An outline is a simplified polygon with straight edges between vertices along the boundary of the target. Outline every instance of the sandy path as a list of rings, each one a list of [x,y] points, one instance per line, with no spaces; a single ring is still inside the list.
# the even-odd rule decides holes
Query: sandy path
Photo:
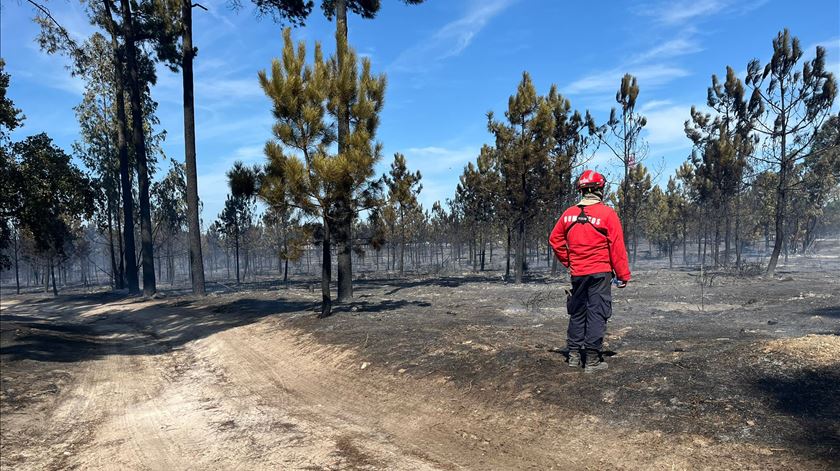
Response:
[[[658,432],[606,429],[596,417],[581,416],[543,404],[541,409],[524,397],[521,408],[478,401],[469,391],[440,376],[410,377],[375,364],[361,368],[362,362],[353,350],[318,344],[309,335],[285,328],[271,316],[174,345],[170,344],[173,319],[183,319],[184,330],[192,329],[190,312],[172,303],[156,301],[141,303],[112,302],[69,315],[40,306],[21,304],[7,308],[17,313],[73,323],[81,319],[101,334],[97,356],[67,365],[71,380],[54,399],[42,403],[38,410],[3,417],[4,437],[14,439],[18,456],[4,458],[3,469],[407,469],[613,469],[616,462],[629,469],[671,469],[702,468],[705,459],[757,456],[768,451],[751,445],[710,444],[698,437],[663,438]]]

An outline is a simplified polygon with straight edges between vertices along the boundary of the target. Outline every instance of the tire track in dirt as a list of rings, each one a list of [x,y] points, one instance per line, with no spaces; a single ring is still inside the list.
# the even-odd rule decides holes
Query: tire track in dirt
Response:
[[[15,469],[420,469],[672,469],[703,468],[705,463],[733,462],[743,469],[772,469],[772,451],[750,445],[712,443],[697,436],[667,437],[658,432],[612,428],[595,416],[582,416],[536,400],[503,398],[484,400],[440,376],[414,377],[396,374],[384,365],[361,367],[363,356],[354,349],[318,343],[311,335],[285,326],[282,320],[271,317],[217,331],[178,345],[167,344],[167,319],[179,319],[186,329],[197,329],[190,316],[196,314],[163,302],[152,301],[123,306],[116,303],[93,307],[84,315],[102,333],[101,350],[95,358],[75,363],[71,384],[53,404],[31,417],[17,417],[7,424],[35,437],[24,461],[15,463]],[[144,317],[118,316],[95,317],[122,308],[143,311]],[[800,467],[820,467],[812,462],[800,461]],[[743,456],[764,457],[744,464]]]
[[[559,459],[550,447],[532,447],[526,443],[533,435],[522,441],[504,435],[501,430],[514,428],[508,418],[501,425],[492,420],[497,413],[471,401],[461,392],[454,391],[442,381],[434,380],[427,384],[410,379],[384,377],[376,372],[361,369],[352,352],[315,344],[306,335],[280,331],[269,332],[256,326],[248,326],[251,333],[228,331],[196,343],[199,354],[223,365],[235,384],[249,388],[255,396],[268,397],[273,384],[280,383],[290,394],[278,400],[278,405],[292,403],[296,413],[311,417],[311,422],[330,425],[335,430],[355,430],[373,454],[387,454],[378,449],[383,442],[399,449],[401,455],[420,458],[437,468],[450,469],[495,467],[499,469],[548,469]],[[272,363],[266,362],[266,356],[274,359]]]

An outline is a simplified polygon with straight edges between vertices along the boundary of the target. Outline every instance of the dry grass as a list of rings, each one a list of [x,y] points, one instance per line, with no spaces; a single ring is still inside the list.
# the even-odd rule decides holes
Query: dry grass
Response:
[[[765,343],[762,351],[766,354],[779,354],[800,359],[806,359],[810,362],[814,362],[814,366],[829,366],[840,365],[840,336],[834,335],[821,335],[814,334],[801,337],[771,340]]]

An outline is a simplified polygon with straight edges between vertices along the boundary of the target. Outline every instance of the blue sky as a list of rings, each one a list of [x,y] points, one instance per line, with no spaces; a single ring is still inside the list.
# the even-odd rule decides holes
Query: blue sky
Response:
[[[645,136],[651,146],[647,164],[661,169],[665,180],[691,151],[682,127],[692,104],[704,105],[711,74],[724,75],[726,64],[743,73],[750,58],[768,61],[772,52],[772,38],[785,26],[800,38],[809,58],[818,44],[828,48],[830,69],[840,77],[840,6],[836,0],[794,1],[782,0],[709,0],[583,1],[561,0],[429,0],[421,6],[406,6],[396,0],[385,0],[377,20],[349,19],[350,42],[359,53],[371,58],[374,70],[388,74],[388,89],[378,137],[385,149],[379,172],[385,172],[395,151],[404,153],[411,168],[420,170],[424,176],[421,200],[425,206],[452,196],[463,166],[476,157],[482,144],[493,142],[486,128],[486,112],[492,110],[501,116],[524,71],[529,71],[541,94],[554,82],[578,110],[590,109],[599,120],[607,119],[621,76],[627,72],[637,75],[641,91],[637,107],[648,119]],[[205,0],[209,12],[195,11],[195,43],[199,50],[195,71],[199,193],[205,205],[204,225],[216,218],[227,192],[224,174],[235,160],[262,164],[264,143],[270,136],[270,105],[257,84],[257,71],[268,68],[281,49],[281,27],[268,19],[257,20],[248,7],[239,12],[230,11],[223,0]],[[0,22],[0,52],[12,77],[9,95],[27,116],[24,127],[14,134],[15,140],[44,130],[68,151],[79,134],[72,107],[80,101],[83,84],[64,69],[64,58],[44,54],[38,49],[32,8],[24,0],[3,0]],[[161,67],[153,98],[159,102],[158,116],[168,135],[164,149],[168,158],[183,160],[181,77]],[[83,8],[77,1],[54,0],[47,2],[55,17],[80,39],[92,33]],[[316,8],[306,27],[294,30],[295,40],[322,41],[327,52],[333,49],[333,27]],[[611,175],[618,175],[614,161],[601,151],[591,164]]]

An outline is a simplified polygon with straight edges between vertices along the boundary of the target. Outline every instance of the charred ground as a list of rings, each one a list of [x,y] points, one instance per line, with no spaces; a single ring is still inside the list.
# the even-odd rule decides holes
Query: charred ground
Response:
[[[403,280],[360,280],[355,302],[338,306],[330,319],[316,320],[318,294],[304,281],[281,286],[266,281],[199,299],[172,293],[164,299],[149,301],[112,294],[80,294],[52,299],[28,297],[4,300],[2,318],[3,466],[54,468],[93,465],[107,443],[101,432],[119,414],[94,396],[79,414],[61,415],[62,405],[93,387],[84,382],[94,364],[112,361],[153,361],[155,367],[126,376],[140,382],[163,378],[160,388],[125,402],[152,401],[176,385],[207,381],[206,399],[226,402],[209,384],[221,377],[231,390],[250,396],[268,415],[296,414],[322,400],[336,402],[336,413],[315,412],[305,424],[288,418],[281,434],[250,437],[251,450],[235,462],[257,466],[279,463],[257,456],[283,458],[289,466],[342,469],[521,467],[526,468],[606,466],[610,468],[730,466],[828,468],[840,458],[840,401],[835,391],[840,381],[840,300],[835,268],[805,261],[769,280],[714,272],[702,288],[696,270],[641,269],[629,289],[615,292],[607,342],[609,370],[593,376],[567,367],[562,350],[567,319],[562,281],[539,275],[518,287],[496,277],[471,275]],[[280,453],[283,438],[326,444],[318,460]],[[243,419],[233,412],[228,418],[195,418],[218,424],[215,440],[225,440]],[[277,376],[276,391],[248,389],[268,371]],[[103,391],[120,390],[119,378],[97,377]],[[251,348],[229,365],[222,361],[226,347],[238,352]],[[292,411],[279,407],[282,396],[297,398]],[[31,456],[36,450],[57,454],[55,461]],[[88,432],[60,434],[85,422]],[[329,422],[334,432],[312,431]],[[142,457],[126,465],[150,466]],[[247,370],[244,383],[235,377]]]

